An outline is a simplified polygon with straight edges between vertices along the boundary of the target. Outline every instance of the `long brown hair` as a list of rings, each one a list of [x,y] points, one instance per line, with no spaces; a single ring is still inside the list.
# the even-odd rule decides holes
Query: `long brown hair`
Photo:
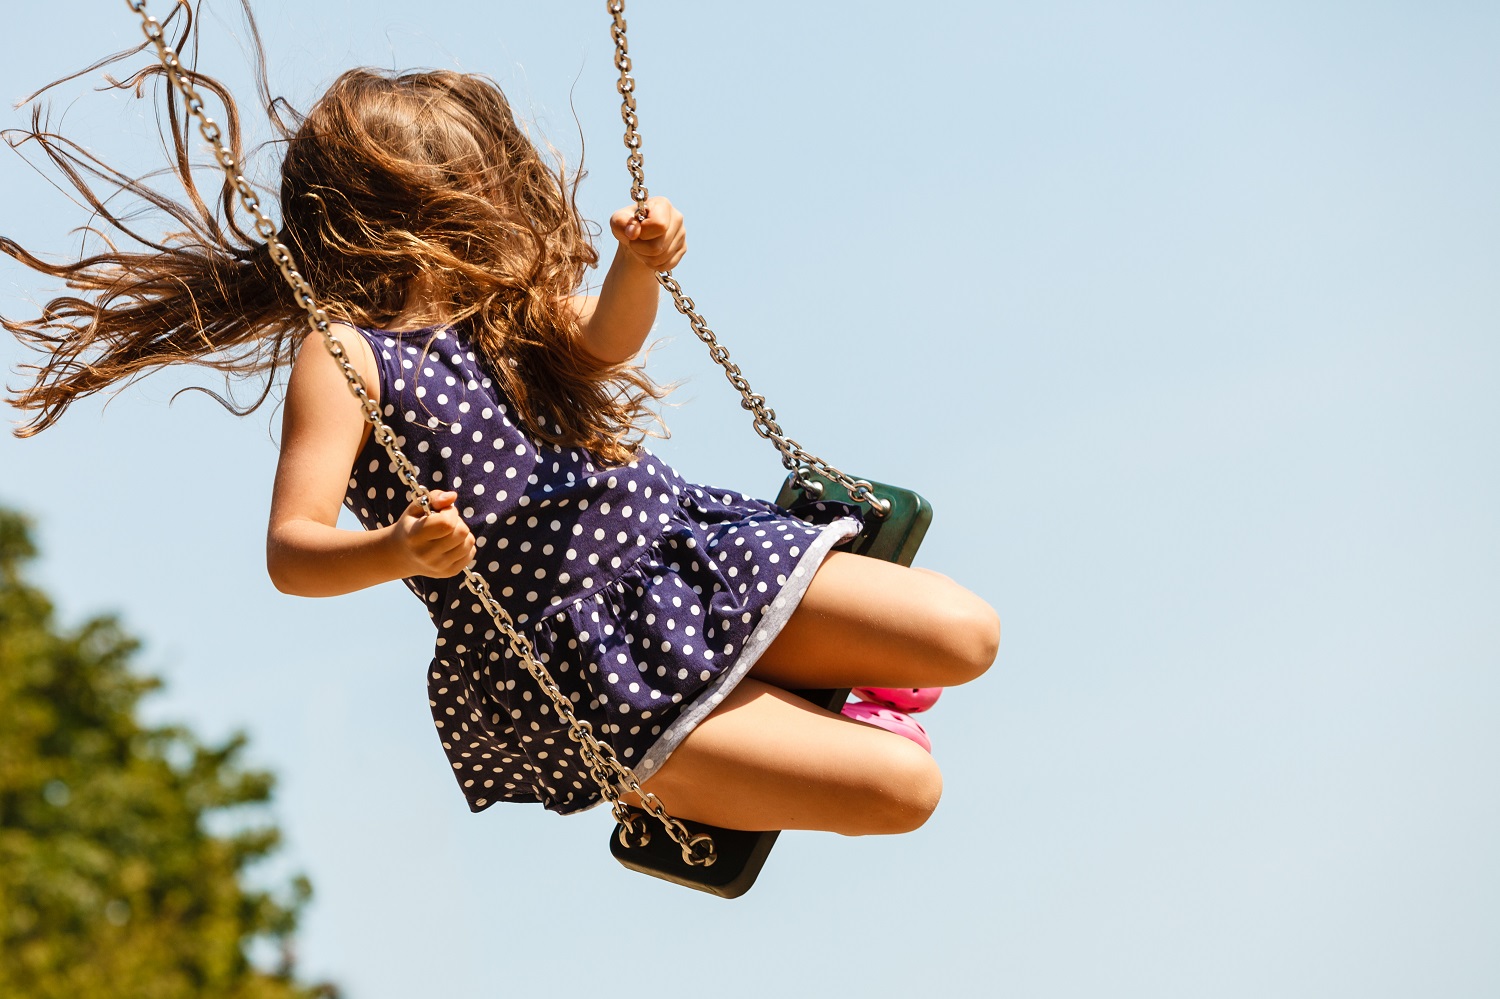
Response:
[[[470,339],[534,436],[551,443],[586,447],[605,463],[627,463],[639,442],[638,425],[652,417],[648,404],[664,394],[637,366],[600,363],[579,344],[577,318],[566,302],[598,258],[575,202],[582,169],[571,174],[542,154],[517,122],[501,89],[486,77],[449,71],[396,73],[362,68],[343,73],[304,116],[269,94],[258,34],[246,8],[262,100],[284,144],[280,186],[281,235],[328,313],[360,327],[383,328],[404,312],[414,287],[432,291],[436,312]],[[232,186],[223,184],[211,206],[197,187],[189,157],[190,125],[171,87],[163,85],[171,173],[187,197],[176,201],[139,179],[122,174],[48,128],[41,106],[34,107],[30,129],[6,135],[12,147],[34,142],[92,210],[104,247],[76,261],[51,264],[1,235],[0,250],[41,274],[63,279],[74,292],[54,298],[33,319],[0,318],[0,324],[44,355],[31,384],[12,392],[12,403],[33,416],[15,435],[31,436],[54,424],[74,400],[175,362],[197,363],[232,375],[266,375],[259,397],[242,407],[215,396],[241,416],[258,408],[271,395],[276,376],[307,339],[304,315],[262,243],[235,221]],[[165,213],[176,232],[148,235],[111,205],[122,191]],[[239,113],[228,91],[213,78],[193,72],[194,85],[223,102],[223,132],[237,161],[242,161]],[[182,27],[173,45],[187,66],[197,41],[189,6],[178,0]],[[163,73],[154,65],[112,85],[140,93]],[[105,59],[90,70],[135,53],[138,49]]]

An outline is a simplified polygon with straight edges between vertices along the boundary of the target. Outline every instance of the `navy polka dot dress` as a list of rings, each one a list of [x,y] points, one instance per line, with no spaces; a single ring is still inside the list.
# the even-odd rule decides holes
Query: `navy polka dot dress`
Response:
[[[818,503],[791,512],[739,493],[690,484],[645,448],[627,467],[602,467],[583,449],[538,444],[522,430],[485,366],[452,328],[406,332],[362,331],[378,360],[382,414],[428,488],[455,490],[461,514],[477,538],[476,567],[575,708],[643,781],[656,771],[687,735],[744,677],[790,616],[828,550],[859,531],[858,508]],[[473,811],[500,801],[537,801],[559,813],[577,812],[602,800],[562,722],[458,575],[449,579],[410,578],[403,581],[424,603],[438,631],[428,676],[429,702],[443,748]],[[372,435],[355,461],[345,503],[368,529],[393,524],[410,502],[391,462]]]

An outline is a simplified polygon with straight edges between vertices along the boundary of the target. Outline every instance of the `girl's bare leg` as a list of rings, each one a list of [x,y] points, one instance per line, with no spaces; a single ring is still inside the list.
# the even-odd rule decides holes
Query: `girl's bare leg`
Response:
[[[746,678],[684,741],[644,788],[659,795],[673,814],[733,829],[820,829],[852,835],[903,832],[919,827],[934,810],[941,792],[941,775],[931,756],[906,738],[820,709],[786,690],[851,686],[948,686],[974,679],[993,663],[999,639],[999,621],[993,610],[973,594],[939,574],[845,553],[832,553],[821,567],[792,617]]]
[[[941,773],[929,754],[900,736],[828,712],[775,686],[747,677],[708,718],[695,728],[644,788],[658,795],[673,815],[723,827],[750,830],[793,829],[827,830],[852,835],[907,832],[920,826],[934,810],[941,792]]]
[[[752,676],[789,690],[859,686],[906,687],[951,686],[975,679],[995,660],[1000,634],[999,618],[987,603],[943,575],[848,553],[834,552],[823,563],[791,618],[751,671]]]

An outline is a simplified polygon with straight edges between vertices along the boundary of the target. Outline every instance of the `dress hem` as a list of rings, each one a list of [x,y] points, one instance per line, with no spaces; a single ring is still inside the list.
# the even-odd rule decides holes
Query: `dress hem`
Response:
[[[843,517],[826,525],[801,558],[743,646],[740,655],[732,667],[718,676],[691,702],[644,753],[640,763],[632,768],[637,779],[643,782],[660,769],[684,740],[745,678],[771,643],[777,637],[800,603],[819,566],[836,545],[858,534],[861,526],[854,517]],[[606,802],[601,795],[597,800],[562,814],[579,814]]]

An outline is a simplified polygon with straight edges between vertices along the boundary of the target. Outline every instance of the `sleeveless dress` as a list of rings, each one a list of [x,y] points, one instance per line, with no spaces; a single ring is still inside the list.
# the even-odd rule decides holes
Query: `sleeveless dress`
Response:
[[[538,443],[526,433],[484,363],[452,327],[403,332],[362,330],[378,363],[381,412],[427,487],[458,492],[457,508],[477,539],[476,567],[583,719],[643,781],[660,768],[676,747],[740,682],[787,621],[830,548],[859,532],[859,508],[837,503],[810,503],[792,512],[736,492],[689,483],[644,447],[627,467],[601,467],[586,450]],[[602,800],[561,720],[459,576],[445,579],[414,577],[403,581],[423,602],[438,631],[427,682],[432,715],[451,768],[474,812],[500,801],[535,801],[560,814],[580,811]],[[371,435],[355,461],[344,502],[367,529],[393,524],[411,501],[389,458]]]

